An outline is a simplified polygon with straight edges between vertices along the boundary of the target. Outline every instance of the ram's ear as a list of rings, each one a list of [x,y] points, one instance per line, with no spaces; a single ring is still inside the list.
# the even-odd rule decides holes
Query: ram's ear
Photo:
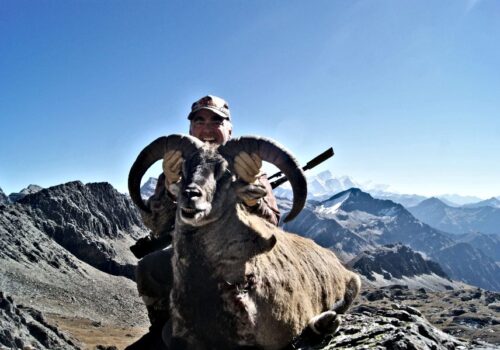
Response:
[[[264,247],[263,248],[267,251],[269,251],[273,249],[277,242],[277,239],[275,234],[273,234],[268,237],[270,238],[265,239]]]
[[[241,208],[238,208],[237,212],[238,220],[248,229],[243,231],[247,234],[254,246],[253,253],[250,255],[256,255],[267,252],[273,249],[278,240],[276,226],[263,219],[257,218],[252,214]]]

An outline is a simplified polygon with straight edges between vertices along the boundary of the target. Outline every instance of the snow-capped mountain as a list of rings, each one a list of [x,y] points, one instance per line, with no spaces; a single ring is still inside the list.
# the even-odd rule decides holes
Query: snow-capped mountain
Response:
[[[408,209],[416,218],[438,229],[455,234],[474,232],[480,232],[490,234],[500,234],[500,208],[496,208],[489,206],[483,206],[470,208],[462,207],[452,207],[444,203],[440,200],[436,198],[431,198],[422,202],[416,206]]]
[[[350,178],[348,176],[334,177],[330,171],[326,170],[314,176],[307,176],[308,190],[308,199],[323,200],[329,198],[334,194],[348,189],[354,187],[363,187],[362,184],[355,182]],[[276,196],[284,198],[292,198],[292,192],[289,183],[286,183],[275,189]]]
[[[314,206],[308,205],[301,212],[293,221],[287,223],[283,226],[286,231],[296,233],[302,236],[313,239],[316,243],[324,247],[332,250],[338,255],[340,259],[346,262],[352,259],[362,251],[376,246],[376,244],[370,242],[354,232],[344,227],[335,220],[322,219],[315,210]]]
[[[414,194],[403,194],[390,190],[390,185],[382,184],[376,184],[370,181],[364,182],[359,182],[347,176],[335,177],[328,169],[316,175],[312,175],[306,174],[308,185],[308,199],[317,200],[325,200],[338,193],[346,190],[350,188],[358,188],[365,192],[367,192],[375,198],[393,201],[402,205],[406,208],[416,206],[428,197]],[[453,194],[438,196],[438,198],[449,206],[458,207],[467,203],[472,203],[480,201],[480,198],[471,196],[464,196]],[[286,183],[274,190],[275,196],[283,198],[291,198],[292,194],[290,184]]]
[[[343,227],[352,231],[369,241],[379,244],[383,244],[401,242],[410,246],[416,250],[430,253],[436,249],[440,249],[451,244],[452,240],[440,232],[414,218],[403,206],[388,200],[382,200],[374,198],[369,194],[356,188],[341,192],[320,204],[314,209],[318,216],[324,219],[334,219]]]
[[[413,206],[419,203],[427,197],[409,194],[400,194],[388,191],[390,185],[376,184],[370,181],[366,182],[358,182],[347,176],[334,177],[329,169],[313,176],[307,176],[308,190],[308,199],[317,200],[325,200],[338,193],[353,188],[359,188],[365,192],[369,192],[373,197],[383,199],[391,200],[406,206]],[[289,183],[284,184],[273,191],[277,197],[286,198],[292,198],[292,193]]]
[[[156,187],[157,185],[157,178],[151,177],[141,186],[140,190],[141,196],[145,199],[147,199],[153,195]]]

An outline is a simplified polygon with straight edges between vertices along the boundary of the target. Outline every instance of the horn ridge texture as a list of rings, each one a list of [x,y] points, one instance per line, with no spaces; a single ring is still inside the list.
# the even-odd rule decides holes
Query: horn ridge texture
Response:
[[[173,134],[174,135],[164,136],[158,138],[152,142],[141,151],[133,164],[129,173],[128,183],[129,193],[132,200],[141,210],[149,213],[150,209],[146,205],[142,199],[140,192],[140,185],[142,177],[151,166],[158,160],[162,159],[166,152],[170,150],[180,150],[184,159],[190,156],[200,148],[203,146],[203,142],[189,135]]]

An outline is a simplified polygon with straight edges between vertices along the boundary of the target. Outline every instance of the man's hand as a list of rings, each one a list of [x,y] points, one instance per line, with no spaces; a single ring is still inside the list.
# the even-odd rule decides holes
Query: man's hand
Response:
[[[165,175],[167,189],[169,185],[177,183],[181,177],[181,168],[183,160],[182,155],[180,151],[169,151],[164,155],[163,162],[163,171]]]
[[[246,182],[250,184],[255,184],[261,174],[260,169],[262,165],[262,160],[258,155],[253,153],[250,155],[242,150],[234,159],[234,167],[235,171],[239,178]],[[243,200],[247,206],[251,207],[257,204],[259,199],[248,198]]]
[[[234,166],[237,176],[248,183],[253,183],[259,178],[260,174],[260,169],[262,165],[262,160],[258,155],[253,153],[250,155],[242,150],[234,159]]]

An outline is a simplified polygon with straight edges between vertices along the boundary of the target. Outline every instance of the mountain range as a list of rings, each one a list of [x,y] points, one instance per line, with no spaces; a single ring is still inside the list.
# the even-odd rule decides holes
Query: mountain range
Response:
[[[479,232],[487,234],[500,234],[500,208],[494,206],[498,200],[492,199],[467,206],[459,207],[453,207],[446,204],[437,198],[433,197],[425,200],[413,207],[407,209],[418,219],[438,229],[451,233],[457,234],[475,232]]]
[[[5,196],[0,208],[0,309],[0,344],[7,346],[14,344],[31,345],[41,349],[77,349],[81,347],[63,338],[52,322],[66,330],[96,344],[95,334],[99,333],[115,344],[131,344],[133,335],[142,335],[146,326],[144,307],[137,294],[132,272],[137,261],[127,248],[148,232],[142,224],[139,214],[127,195],[120,194],[108,183],[83,183],[76,181],[28,193],[13,203]],[[415,297],[411,302],[432,297],[431,290],[461,290],[463,286],[449,279],[452,275],[445,268],[428,259],[429,255],[417,252],[402,244],[386,244],[392,236],[405,237],[405,233],[396,233],[398,227],[422,226],[427,239],[435,232],[411,216],[403,206],[386,200],[378,200],[359,190],[353,189],[323,201],[309,201],[299,220],[295,220],[304,232],[323,244],[341,253],[363,277],[365,290],[359,298],[372,300],[381,286],[386,286],[382,297],[399,301],[398,290],[390,286],[395,283],[404,284],[421,290],[404,292]],[[422,319],[418,319],[419,312],[406,307],[389,308],[360,305],[351,316],[354,328],[343,328],[348,334],[341,333],[337,340],[354,344],[364,334],[370,338],[383,335],[385,344],[401,344],[402,338],[398,334],[401,321],[415,329],[403,337],[406,344],[428,342],[428,334],[433,334],[433,343],[450,344],[452,337],[440,332]],[[483,313],[496,299],[488,295],[484,305],[476,309]],[[453,244],[453,239],[445,235],[437,240],[442,245]],[[429,246],[412,237],[408,241],[431,251]],[[290,202],[282,198],[280,205],[284,212],[290,206]],[[391,329],[384,328],[388,318],[393,325]],[[30,307],[15,306],[14,300]],[[121,337],[110,337],[117,329]],[[472,263],[473,270],[486,275]],[[366,335],[366,324],[373,324]],[[46,322],[44,314],[49,316],[50,322]],[[100,344],[95,348],[107,349]],[[370,292],[370,284],[376,288]]]
[[[403,194],[390,191],[390,185],[376,184],[370,181],[364,182],[359,182],[347,176],[335,177],[328,169],[316,175],[307,175],[308,191],[308,199],[317,200],[324,200],[329,198],[337,193],[353,188],[358,188],[365,192],[370,193],[374,198],[391,200],[406,207],[414,207],[428,197],[414,194]],[[463,196],[455,194],[446,194],[437,197],[442,201],[450,206],[472,205],[476,204],[480,206],[490,205],[493,199],[488,201],[482,201],[479,197],[471,196]],[[292,194],[290,185],[286,183],[274,190],[276,196],[284,198],[291,198]]]
[[[89,285],[88,278],[104,289],[109,288],[109,299],[121,291],[129,291],[130,295],[123,298],[130,301],[136,294],[133,280],[136,261],[129,248],[138,238],[147,234],[137,211],[128,196],[119,193],[109,183],[93,183],[84,185],[79,180],[26,195],[15,203],[0,206],[0,290],[13,296],[17,299],[29,304],[36,300],[50,300],[48,310],[58,309],[59,297],[80,295],[82,299],[91,298],[93,288]],[[89,313],[97,313],[101,306],[94,308],[88,304]],[[118,299],[107,301],[109,305],[117,304]]]
[[[388,200],[377,199],[359,189],[356,188],[341,192],[324,201],[309,201],[307,206],[298,216],[295,220],[284,225],[285,229],[311,238],[319,244],[335,251],[347,262],[349,258],[353,258],[367,249],[373,249],[381,245],[401,243],[422,254],[425,258],[433,260],[440,264],[444,271],[449,277],[474,285],[493,290],[500,290],[500,268],[495,262],[494,257],[490,257],[467,242],[455,240],[452,235],[434,228],[417,219],[401,205]]]

